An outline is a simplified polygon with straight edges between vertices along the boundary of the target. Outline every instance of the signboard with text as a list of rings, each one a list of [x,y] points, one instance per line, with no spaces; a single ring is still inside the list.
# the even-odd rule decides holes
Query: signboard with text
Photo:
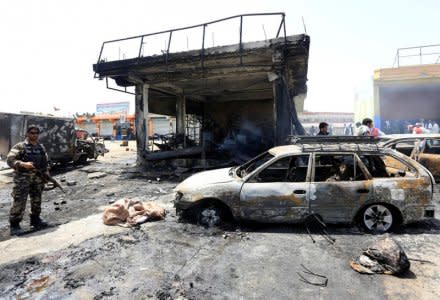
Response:
[[[115,113],[123,114],[127,114],[129,111],[129,102],[116,102],[114,103],[98,103],[96,106],[96,112],[99,114],[117,114]]]

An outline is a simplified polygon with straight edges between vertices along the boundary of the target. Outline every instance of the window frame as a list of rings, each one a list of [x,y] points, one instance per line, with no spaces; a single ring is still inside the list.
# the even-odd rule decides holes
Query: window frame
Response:
[[[275,157],[271,160],[262,165],[251,173],[247,175],[245,179],[245,183],[275,183],[273,182],[267,182],[251,181],[267,168],[269,167],[278,161],[287,157],[290,157],[290,160],[295,156],[308,156],[308,164],[307,169],[306,180],[303,182],[285,181],[281,181],[279,182],[290,183],[306,183],[310,182],[311,174],[311,166],[312,158],[311,153],[296,153],[292,154],[282,155]],[[290,161],[289,163],[290,166]],[[275,181],[278,182],[280,181]]]
[[[315,181],[316,169],[316,156],[319,155],[346,155],[346,156],[350,155],[353,157],[354,179],[354,180],[350,181],[349,180],[339,181],[335,181],[335,183],[346,182],[354,182],[372,179],[371,175],[368,171],[366,167],[355,152],[328,152],[318,151],[313,153],[312,162],[313,167],[311,171],[311,178],[310,182],[315,183],[324,183],[327,181]],[[355,180],[357,176],[357,166],[359,166],[361,171],[366,179],[360,180]]]
[[[415,176],[410,178],[420,178],[420,174],[417,169],[411,163],[404,160],[396,156],[391,153],[362,153],[359,155],[364,155],[377,156],[381,157],[383,161],[382,156],[389,156],[396,160],[407,167],[411,172],[415,174]],[[360,163],[364,166],[370,177],[370,179],[386,179],[390,178],[394,179],[401,178],[406,178],[404,177],[373,177],[366,166],[365,165],[359,157]],[[398,150],[393,150],[396,151]]]

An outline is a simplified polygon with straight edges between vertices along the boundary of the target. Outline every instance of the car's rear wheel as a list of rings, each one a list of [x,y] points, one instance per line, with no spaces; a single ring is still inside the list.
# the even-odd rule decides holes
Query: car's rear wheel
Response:
[[[365,229],[371,232],[379,232],[381,233],[389,231],[394,225],[396,221],[397,217],[391,208],[383,204],[372,204],[364,209],[362,216],[362,223]]]

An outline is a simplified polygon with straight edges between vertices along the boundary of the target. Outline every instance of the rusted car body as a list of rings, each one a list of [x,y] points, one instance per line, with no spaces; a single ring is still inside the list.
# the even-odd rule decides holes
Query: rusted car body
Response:
[[[427,168],[432,174],[436,182],[440,183],[440,134],[400,134],[398,135],[388,135],[382,138],[381,141],[383,147],[394,149],[404,154],[417,161]]]
[[[369,231],[387,231],[395,225],[434,217],[434,207],[432,201],[434,180],[429,171],[419,163],[396,151],[381,147],[376,144],[327,144],[286,145],[273,148],[241,166],[202,172],[191,176],[176,187],[175,208],[180,215],[196,210],[200,215],[199,220],[216,217],[216,207],[227,208],[235,219],[250,220],[262,222],[285,222],[292,223],[301,222],[311,215],[315,215],[327,223],[349,223],[359,219]]]

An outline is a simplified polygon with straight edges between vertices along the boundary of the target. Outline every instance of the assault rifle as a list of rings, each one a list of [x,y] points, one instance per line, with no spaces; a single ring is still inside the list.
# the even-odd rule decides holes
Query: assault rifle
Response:
[[[41,170],[35,169],[37,174],[38,175],[42,178],[44,183],[46,184],[49,183],[53,184],[44,190],[51,190],[57,188],[59,188],[64,194],[65,192],[64,190],[58,181],[51,176],[48,172]]]

